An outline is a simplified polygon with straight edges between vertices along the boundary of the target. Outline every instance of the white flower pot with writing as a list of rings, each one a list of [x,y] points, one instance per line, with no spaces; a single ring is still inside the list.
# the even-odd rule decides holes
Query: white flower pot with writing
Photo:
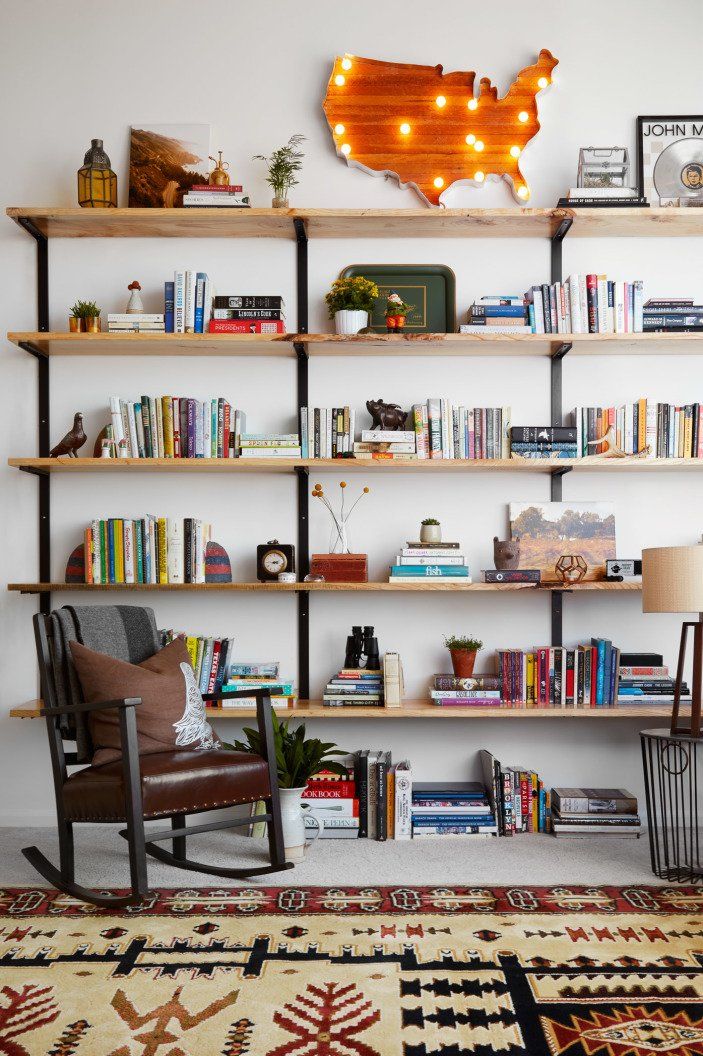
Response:
[[[306,846],[306,830],[304,818],[304,809],[302,805],[302,796],[306,787],[279,789],[284,844],[286,861],[298,864],[304,861]],[[319,834],[319,824],[315,818],[317,828],[307,842],[312,842]]]
[[[353,335],[357,333],[368,325],[368,312],[361,310],[340,310],[335,313],[335,329],[337,334],[342,335]]]

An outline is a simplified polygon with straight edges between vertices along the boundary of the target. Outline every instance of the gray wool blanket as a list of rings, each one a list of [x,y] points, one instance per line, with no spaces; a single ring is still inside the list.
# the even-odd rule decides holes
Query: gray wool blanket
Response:
[[[58,705],[62,706],[83,703],[83,696],[68,643],[73,640],[79,642],[88,648],[133,664],[139,664],[155,654],[163,644],[157,628],[153,608],[135,606],[66,606],[52,612],[53,637],[51,641],[55,691]],[[75,739],[78,762],[89,762],[92,756],[92,747],[86,714],[62,717],[62,731],[67,738]]]

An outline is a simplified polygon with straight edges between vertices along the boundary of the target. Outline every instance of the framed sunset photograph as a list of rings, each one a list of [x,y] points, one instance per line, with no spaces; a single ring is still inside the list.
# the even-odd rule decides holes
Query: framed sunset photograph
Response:
[[[145,124],[132,126],[130,138],[129,207],[158,208],[182,207],[184,195],[195,185],[207,184],[209,174],[210,124],[174,124]]]
[[[541,570],[543,582],[560,580],[554,566],[562,555],[581,555],[588,566],[585,580],[597,580],[605,577],[605,561],[616,557],[615,521],[613,504],[605,502],[538,502],[526,503],[514,502],[509,504],[509,513],[511,537],[520,541],[520,567]]]

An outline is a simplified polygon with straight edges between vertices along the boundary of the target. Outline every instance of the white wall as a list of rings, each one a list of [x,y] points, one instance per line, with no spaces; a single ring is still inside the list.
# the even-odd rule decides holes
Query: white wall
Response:
[[[301,131],[308,138],[305,168],[292,200],[296,205],[402,207],[420,204],[411,192],[346,167],[334,154],[320,106],[332,59],[339,52],[478,70],[504,91],[517,71],[546,46],[559,58],[554,85],[541,104],[542,130],[523,155],[534,205],[551,205],[575,180],[578,147],[633,143],[636,114],[695,112],[700,98],[698,37],[691,30],[700,13],[697,0],[670,0],[663,32],[660,3],[590,0],[588,10],[561,2],[469,4],[462,0],[356,3],[200,0],[86,6],[73,0],[0,0],[4,30],[0,44],[0,97],[5,101],[0,205],[75,205],[75,173],[92,136],[102,137],[119,177],[121,204],[126,204],[129,125],[143,121],[210,121],[213,148],[221,148],[257,204],[270,204],[260,165],[249,160]],[[384,746],[411,757],[419,775],[469,776],[477,747],[490,747],[505,760],[539,768],[547,782],[618,783],[641,790],[637,721],[340,722],[323,727],[345,747]],[[208,517],[231,555],[236,578],[253,579],[255,545],[272,537],[295,542],[295,481],[289,477],[143,476],[116,479],[58,476],[52,481],[53,577],[58,579],[84,524],[93,516],[140,516],[144,511]],[[312,690],[315,695],[343,656],[345,634],[352,623],[375,623],[382,648],[401,649],[410,695],[424,695],[429,674],[446,666],[442,632],[473,631],[488,648],[544,644],[550,630],[548,597],[341,596],[312,597]],[[128,281],[140,279],[148,311],[160,309],[162,282],[178,264],[205,268],[222,291],[280,292],[294,305],[293,244],[273,241],[55,240],[50,244],[52,329],[65,329],[68,307],[76,297],[97,299],[105,312],[123,309]],[[52,437],[56,442],[80,407],[92,438],[104,422],[107,395],[174,390],[202,396],[218,390],[246,409],[253,429],[293,428],[295,399],[293,362],[59,359],[52,362]],[[492,536],[505,533],[507,501],[548,497],[548,479],[539,475],[388,475],[370,478],[372,490],[354,525],[353,543],[368,552],[371,577],[381,577],[400,540],[415,536],[421,516],[438,515],[449,535],[463,541],[475,571],[490,565]],[[312,360],[310,402],[351,402],[361,414],[366,398],[378,396],[408,404],[432,394],[453,393],[474,404],[511,403],[517,424],[548,421],[548,364],[540,360],[389,360]],[[310,243],[311,330],[327,328],[321,296],[344,264],[368,261],[442,262],[455,268],[460,315],[474,297],[495,289],[521,291],[549,276],[547,241],[345,241]],[[1,593],[0,823],[22,824],[51,818],[46,736],[41,724],[8,719],[8,709],[37,692],[30,619],[36,600]],[[37,578],[36,481],[3,467],[8,456],[36,453],[35,363],[6,342],[2,350],[0,582]],[[703,496],[698,475],[593,475],[566,477],[563,497],[615,501],[620,555],[636,556],[647,543],[690,543],[700,537]],[[278,656],[287,673],[295,673],[296,629],[293,596],[156,597],[158,622],[195,632],[235,634],[240,656]],[[564,406],[650,397],[685,402],[703,398],[703,364],[695,357],[570,359],[564,363]],[[693,240],[566,241],[564,268],[644,278],[648,293],[703,295],[701,245]],[[673,664],[678,621],[640,614],[639,598],[566,598],[565,641],[574,642],[601,633],[627,649],[661,648]],[[34,243],[8,220],[0,220],[3,272],[0,288],[0,331],[35,328]],[[501,184],[467,192],[455,204],[513,206],[507,187]],[[312,507],[312,548],[326,549],[327,524]],[[80,602],[79,595],[62,595],[56,602]]]

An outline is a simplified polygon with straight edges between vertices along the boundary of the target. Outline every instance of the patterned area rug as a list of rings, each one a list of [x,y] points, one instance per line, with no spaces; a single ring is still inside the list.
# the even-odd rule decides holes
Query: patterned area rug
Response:
[[[6,1056],[425,1056],[628,1056],[703,1054],[703,890],[682,888],[398,888],[357,889],[281,888],[163,890],[138,909],[117,914],[99,911],[49,890],[0,890],[0,1053]]]

